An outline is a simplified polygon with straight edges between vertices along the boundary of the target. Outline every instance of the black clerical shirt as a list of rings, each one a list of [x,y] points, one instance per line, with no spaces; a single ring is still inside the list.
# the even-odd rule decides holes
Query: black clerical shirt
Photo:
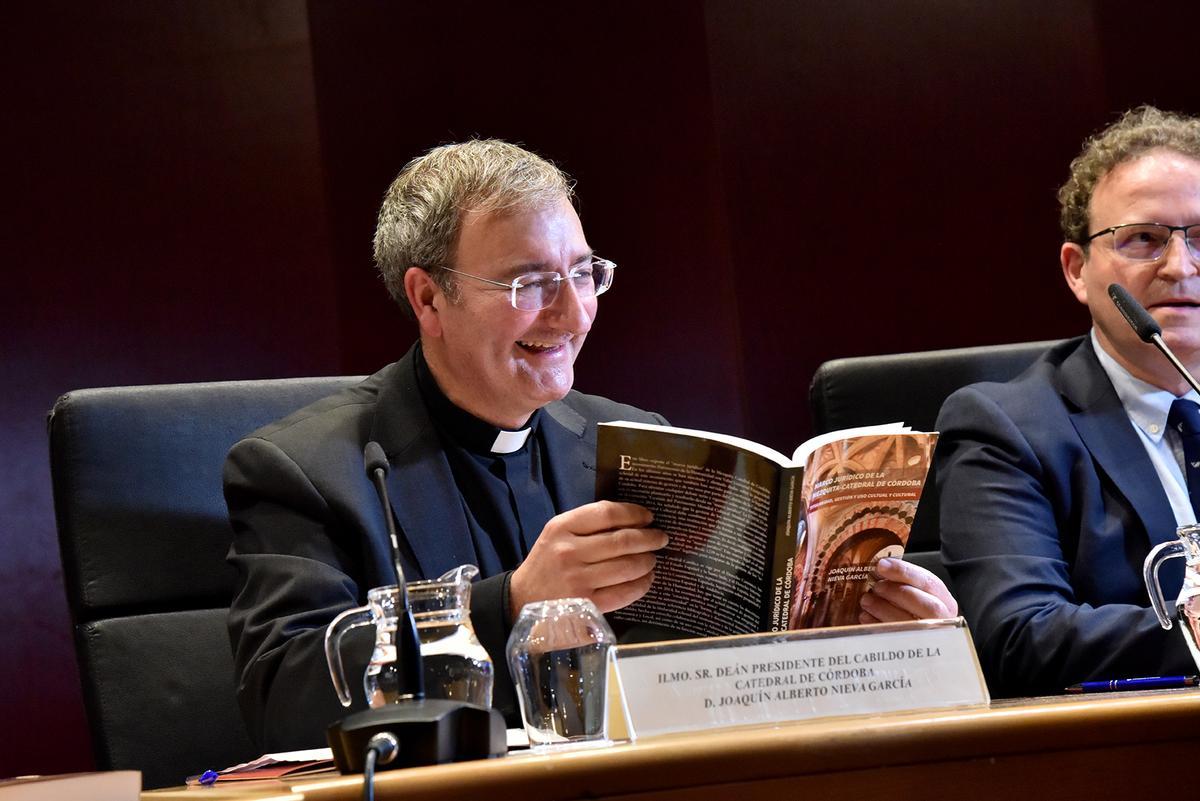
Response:
[[[558,504],[544,478],[543,445],[540,429],[541,411],[535,412],[526,425],[529,432],[521,446],[508,453],[497,453],[494,449],[506,450],[505,444],[521,437],[483,421],[457,406],[441,391],[418,346],[414,361],[418,386],[443,446],[466,514],[483,534],[475,537],[476,563],[484,577],[516,568],[526,556],[548,520],[557,513]]]

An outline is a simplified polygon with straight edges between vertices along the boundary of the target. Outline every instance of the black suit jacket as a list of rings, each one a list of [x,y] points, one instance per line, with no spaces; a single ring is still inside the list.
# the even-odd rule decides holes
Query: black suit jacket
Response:
[[[1176,524],[1170,505],[1139,437],[1087,337],[1057,345],[1019,377],[1005,384],[976,384],[956,392],[944,403],[937,425],[942,435],[936,450],[942,554],[963,611],[970,624],[991,691],[997,695],[1048,695],[1080,681],[1189,672],[1195,669],[1179,632],[1162,630],[1151,608],[1142,577],[1142,562],[1152,545],[1175,539]],[[1181,580],[1181,559],[1163,565],[1164,590],[1177,594]]]
[[[267,751],[322,745],[326,726],[347,714],[337,700],[326,665],[322,639],[327,625],[340,611],[365,603],[366,590],[395,582],[385,521],[373,488],[364,473],[362,450],[370,439],[382,445],[391,465],[388,488],[399,532],[402,565],[408,578],[434,578],[473,559],[472,531],[446,457],[418,389],[411,352],[354,387],[317,402],[248,436],[233,447],[225,465],[225,494],[235,535],[229,558],[239,575],[228,622],[235,655],[239,700],[253,740]],[[563,400],[546,406],[541,425],[548,482],[562,512],[594,500],[596,422],[622,419],[662,423],[664,418],[621,404],[572,391]],[[471,618],[479,639],[492,657],[496,672],[494,703],[511,722],[519,720],[503,649],[510,629],[507,572],[478,579],[472,590]],[[359,707],[363,706],[360,677],[371,647],[369,627],[347,634],[347,677]]]

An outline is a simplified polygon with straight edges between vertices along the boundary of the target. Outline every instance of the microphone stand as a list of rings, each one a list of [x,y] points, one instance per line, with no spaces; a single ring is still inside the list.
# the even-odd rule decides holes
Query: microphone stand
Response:
[[[1190,386],[1198,393],[1200,393],[1200,386],[1190,372],[1175,355],[1166,344],[1161,335],[1156,333],[1152,337],[1152,342],[1170,362]]]
[[[396,573],[398,604],[397,613],[396,664],[399,698],[395,703],[354,713],[327,728],[326,734],[336,766],[341,773],[361,773],[378,765],[386,765],[388,769],[487,758],[506,753],[506,735],[503,717],[497,710],[458,701],[424,698],[423,668],[417,631],[408,602],[407,586],[400,563],[397,535],[384,480],[390,466],[381,447],[372,440],[364,448],[364,460],[367,474],[375,486],[387,523]],[[372,777],[365,777],[368,787]]]

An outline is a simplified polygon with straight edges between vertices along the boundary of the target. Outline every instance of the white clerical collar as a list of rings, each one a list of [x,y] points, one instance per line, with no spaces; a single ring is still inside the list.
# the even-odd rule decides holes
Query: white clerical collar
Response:
[[[526,428],[518,431],[510,431],[500,430],[495,440],[490,449],[492,453],[499,454],[507,454],[515,452],[523,447],[532,429]]]

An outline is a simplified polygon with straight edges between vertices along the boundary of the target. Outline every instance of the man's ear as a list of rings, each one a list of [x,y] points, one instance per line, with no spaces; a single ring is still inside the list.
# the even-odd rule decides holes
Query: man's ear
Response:
[[[407,298],[416,318],[422,336],[440,337],[441,331],[439,309],[446,301],[444,295],[427,271],[419,267],[411,267],[406,270],[404,277],[404,285]]]
[[[1079,302],[1085,305],[1087,304],[1087,292],[1082,273],[1087,261],[1087,255],[1081,245],[1070,242],[1064,242],[1060,250],[1060,260],[1064,276],[1068,286]]]

